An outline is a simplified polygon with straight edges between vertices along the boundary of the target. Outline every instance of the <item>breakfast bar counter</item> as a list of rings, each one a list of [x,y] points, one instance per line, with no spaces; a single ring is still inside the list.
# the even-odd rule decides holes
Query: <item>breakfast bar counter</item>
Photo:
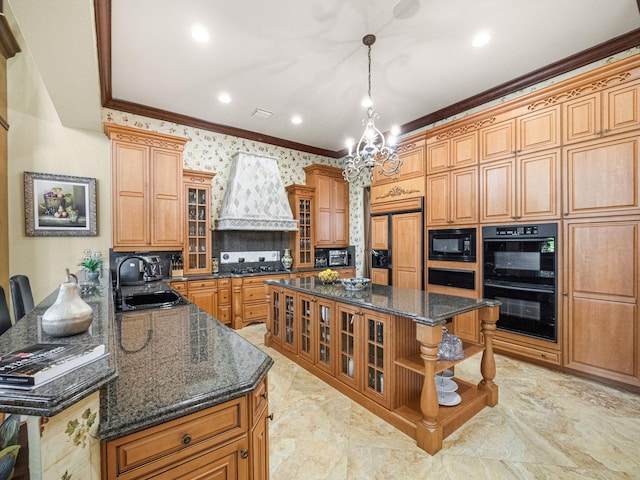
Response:
[[[31,390],[0,388],[0,412],[27,415],[30,478],[80,478],[92,480],[120,477],[126,470],[126,478],[162,473],[169,478],[180,478],[179,470],[196,458],[198,462],[234,457],[235,468],[247,472],[264,459],[249,453],[259,448],[266,449],[267,407],[267,374],[273,363],[269,356],[198,307],[189,303],[171,308],[142,309],[115,313],[110,278],[104,278],[98,283],[81,285],[84,299],[93,309],[93,321],[88,331],[79,335],[59,338],[49,337],[41,329],[42,315],[58,296],[55,291],[0,338],[0,351],[10,351],[36,343],[83,343],[104,344],[108,355]],[[138,293],[151,289],[169,289],[162,281],[131,288]],[[264,443],[260,446],[253,436],[255,432]]]
[[[486,406],[495,406],[498,401],[498,387],[493,381],[496,373],[492,342],[499,313],[499,302],[461,297],[379,285],[370,285],[361,290],[348,290],[341,284],[324,285],[317,277],[275,281],[266,280],[270,308],[265,344],[277,350],[346,395],[415,439],[419,447],[433,455],[440,450],[445,438]],[[443,326],[453,327],[461,315],[477,310],[482,336],[480,342],[464,343],[464,358],[459,360],[439,360],[439,344],[443,338]],[[475,354],[483,354],[480,368],[483,379],[476,385],[455,376],[457,388],[454,401],[449,402],[437,393],[435,374],[454,369],[456,364]]]

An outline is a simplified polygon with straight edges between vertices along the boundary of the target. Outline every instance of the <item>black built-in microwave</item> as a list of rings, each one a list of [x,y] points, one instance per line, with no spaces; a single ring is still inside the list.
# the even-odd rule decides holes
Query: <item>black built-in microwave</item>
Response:
[[[429,230],[428,235],[428,256],[429,260],[434,260],[464,262],[476,262],[476,228],[466,228],[464,229],[451,229]]]

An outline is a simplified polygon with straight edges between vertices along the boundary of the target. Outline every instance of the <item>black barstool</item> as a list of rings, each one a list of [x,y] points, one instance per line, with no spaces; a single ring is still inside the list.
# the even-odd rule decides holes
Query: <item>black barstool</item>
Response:
[[[5,333],[12,325],[10,314],[6,298],[4,289],[0,285],[0,334]]]
[[[25,275],[15,275],[10,278],[10,285],[13,308],[14,315],[14,319],[17,323],[22,317],[33,310],[34,306],[34,302],[32,292],[30,285],[29,278]]]

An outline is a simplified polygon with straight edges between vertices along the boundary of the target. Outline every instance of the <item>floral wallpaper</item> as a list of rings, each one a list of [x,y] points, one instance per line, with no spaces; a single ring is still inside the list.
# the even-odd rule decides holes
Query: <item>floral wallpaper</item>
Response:
[[[185,169],[213,172],[217,175],[212,180],[212,220],[218,218],[220,212],[230,170],[232,156],[235,152],[240,151],[268,156],[277,160],[281,177],[284,185],[297,184],[305,184],[304,167],[316,163],[342,168],[343,164],[342,160],[312,154],[241,138],[132,114],[110,109],[103,109],[103,121],[150,131],[177,136],[190,139],[185,146],[183,156]],[[350,243],[356,246],[356,268],[359,275],[362,271],[363,231],[362,185],[352,184],[350,188]]]

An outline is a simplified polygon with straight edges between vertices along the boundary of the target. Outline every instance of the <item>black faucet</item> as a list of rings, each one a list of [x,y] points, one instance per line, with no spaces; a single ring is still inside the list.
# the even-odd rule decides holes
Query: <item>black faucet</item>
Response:
[[[124,311],[126,307],[125,303],[122,297],[121,284],[121,268],[124,263],[132,259],[138,259],[143,262],[145,270],[147,269],[148,263],[145,258],[137,255],[132,255],[124,258],[118,265],[116,269],[116,276],[115,299],[116,305],[120,306],[120,309]]]

